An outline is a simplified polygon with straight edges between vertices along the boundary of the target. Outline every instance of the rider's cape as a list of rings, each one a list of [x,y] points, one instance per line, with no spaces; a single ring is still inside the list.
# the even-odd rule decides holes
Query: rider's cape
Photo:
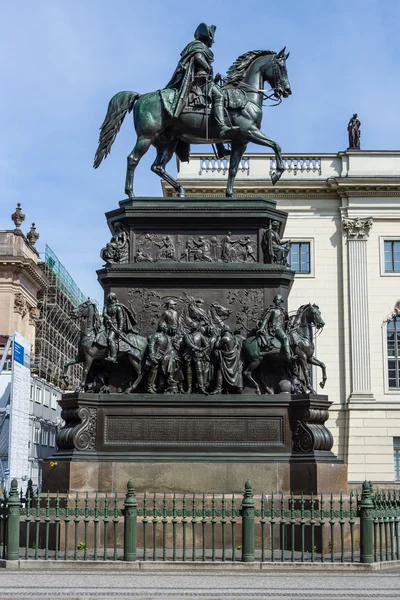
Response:
[[[168,108],[164,102],[165,107],[172,117],[178,118],[187,102],[188,95],[194,81],[195,71],[195,66],[194,59],[195,55],[199,53],[203,55],[208,64],[212,63],[214,59],[213,52],[204,43],[199,40],[194,40],[185,47],[181,54],[181,58],[175,71],[171,79],[165,88],[176,88],[178,92],[173,99],[171,96],[172,103]]]

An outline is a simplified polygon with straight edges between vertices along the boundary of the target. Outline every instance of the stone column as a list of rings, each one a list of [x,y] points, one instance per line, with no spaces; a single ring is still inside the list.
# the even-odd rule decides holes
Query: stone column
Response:
[[[373,218],[359,219],[343,218],[342,223],[343,229],[347,235],[348,259],[349,320],[350,332],[350,338],[351,390],[350,401],[370,401],[374,399],[371,389],[369,325],[368,294],[367,243],[370,229],[373,223]]]

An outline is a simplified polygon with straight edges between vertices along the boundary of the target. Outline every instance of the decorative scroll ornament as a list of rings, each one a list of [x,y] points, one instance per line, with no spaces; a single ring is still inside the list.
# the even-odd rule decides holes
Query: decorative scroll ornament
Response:
[[[352,219],[344,217],[343,216],[342,223],[343,230],[347,233],[348,239],[364,239],[368,238],[370,230],[373,224],[373,218],[360,219],[359,217]]]
[[[97,411],[95,408],[81,407],[72,409],[63,409],[61,417],[65,422],[64,427],[57,433],[57,445],[59,449],[74,449],[82,451],[87,450],[94,450],[96,445]]]
[[[292,418],[293,446],[293,452],[298,453],[306,453],[318,450],[330,451],[333,445],[333,437],[330,431],[325,427],[325,423],[329,417],[328,409],[314,408],[296,410]]]
[[[37,308],[39,307],[30,307],[29,310],[29,319],[31,324],[35,324],[38,319],[39,319],[40,315],[40,310]]]
[[[22,293],[19,292],[15,295],[14,300],[14,312],[18,313],[19,314],[23,317],[25,316],[28,311],[28,308],[27,303]]]
[[[395,304],[393,311],[384,321],[383,323],[386,324],[388,323],[397,317],[399,317],[400,315],[400,300],[398,300]]]

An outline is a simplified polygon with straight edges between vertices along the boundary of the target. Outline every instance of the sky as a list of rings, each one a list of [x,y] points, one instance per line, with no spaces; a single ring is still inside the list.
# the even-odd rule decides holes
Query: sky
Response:
[[[366,149],[400,149],[400,121],[398,117],[400,46],[398,27],[400,20],[400,0],[348,0],[344,2],[329,2],[325,0],[246,0],[186,2],[174,0],[27,0],[0,0],[0,229],[13,229],[10,217],[19,201],[26,216],[22,229],[26,234],[33,220],[40,235],[36,248],[42,253],[47,242],[84,293],[102,302],[103,294],[95,271],[103,265],[98,253],[111,237],[103,214],[116,208],[124,196],[126,158],[136,142],[131,116],[127,117],[108,157],[96,171],[92,167],[99,132],[110,98],[121,89],[143,93],[162,88],[171,77],[183,48],[193,37],[193,33],[200,21],[216,25],[214,72],[224,73],[240,53],[256,49],[280,50],[284,45],[290,53],[287,68],[293,95],[276,108],[264,108],[263,131],[281,144],[284,153],[301,152],[336,152],[347,148],[347,122],[356,111],[362,123],[361,148]],[[139,196],[162,196],[160,179],[149,170],[156,152],[151,148],[136,170],[135,193]],[[177,173],[174,158],[169,165],[169,172]],[[249,146],[249,150],[262,152],[262,148]]]

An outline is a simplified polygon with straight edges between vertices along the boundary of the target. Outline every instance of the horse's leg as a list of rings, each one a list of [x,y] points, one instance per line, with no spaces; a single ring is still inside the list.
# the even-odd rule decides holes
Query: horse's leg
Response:
[[[95,357],[90,355],[89,353],[86,353],[85,356],[83,369],[81,381],[78,387],[75,391],[77,392],[84,391],[85,389],[86,381],[88,374],[93,362]]]
[[[308,359],[308,363],[313,365],[318,366],[322,369],[322,380],[319,384],[321,388],[324,388],[327,378],[326,368],[325,364],[314,356],[313,356]]]
[[[305,383],[306,388],[306,393],[308,388],[310,393],[316,393],[314,389],[312,388],[311,381],[309,375],[307,366],[308,362],[308,358],[305,352],[298,347],[296,349],[296,353],[299,358],[299,361],[300,365],[303,375]]]
[[[233,197],[233,192],[234,182],[238,169],[239,165],[247,146],[247,141],[246,143],[240,142],[232,142],[232,146],[230,158],[228,180],[226,190],[226,197]]]
[[[169,144],[171,145],[156,146],[157,150],[157,155],[155,160],[152,166],[151,165],[151,170],[168,183],[174,188],[180,197],[185,197],[185,193],[183,188],[179,182],[166,172],[165,168],[166,164],[170,161],[173,155],[175,148],[176,144],[175,140]]]
[[[281,152],[281,148],[279,144],[273,140],[269,138],[259,129],[254,124],[249,130],[247,134],[248,141],[260,145],[269,147],[273,150],[275,154],[277,167],[276,171],[271,174],[271,180],[274,186],[280,178],[284,170],[284,165]]]
[[[69,383],[69,379],[67,373],[70,366],[81,363],[83,361],[82,360],[78,354],[74,358],[65,362],[62,375],[62,379],[67,386]]]
[[[259,385],[255,379],[253,378],[252,374],[256,368],[260,365],[261,360],[260,359],[256,359],[254,360],[248,364],[243,374],[251,383],[255,386],[257,394],[261,394],[261,391]]]
[[[133,185],[134,173],[137,166],[139,162],[142,157],[147,151],[152,143],[152,138],[143,136],[139,136],[137,140],[136,144],[134,148],[127,158],[127,167],[125,188],[125,192],[130,199],[134,197],[133,189]]]
[[[137,360],[131,355],[129,355],[129,360],[130,364],[133,369],[134,373],[134,379],[130,379],[132,383],[127,391],[127,393],[133,393],[138,385],[142,379],[144,374],[141,368],[141,363],[137,362]]]

